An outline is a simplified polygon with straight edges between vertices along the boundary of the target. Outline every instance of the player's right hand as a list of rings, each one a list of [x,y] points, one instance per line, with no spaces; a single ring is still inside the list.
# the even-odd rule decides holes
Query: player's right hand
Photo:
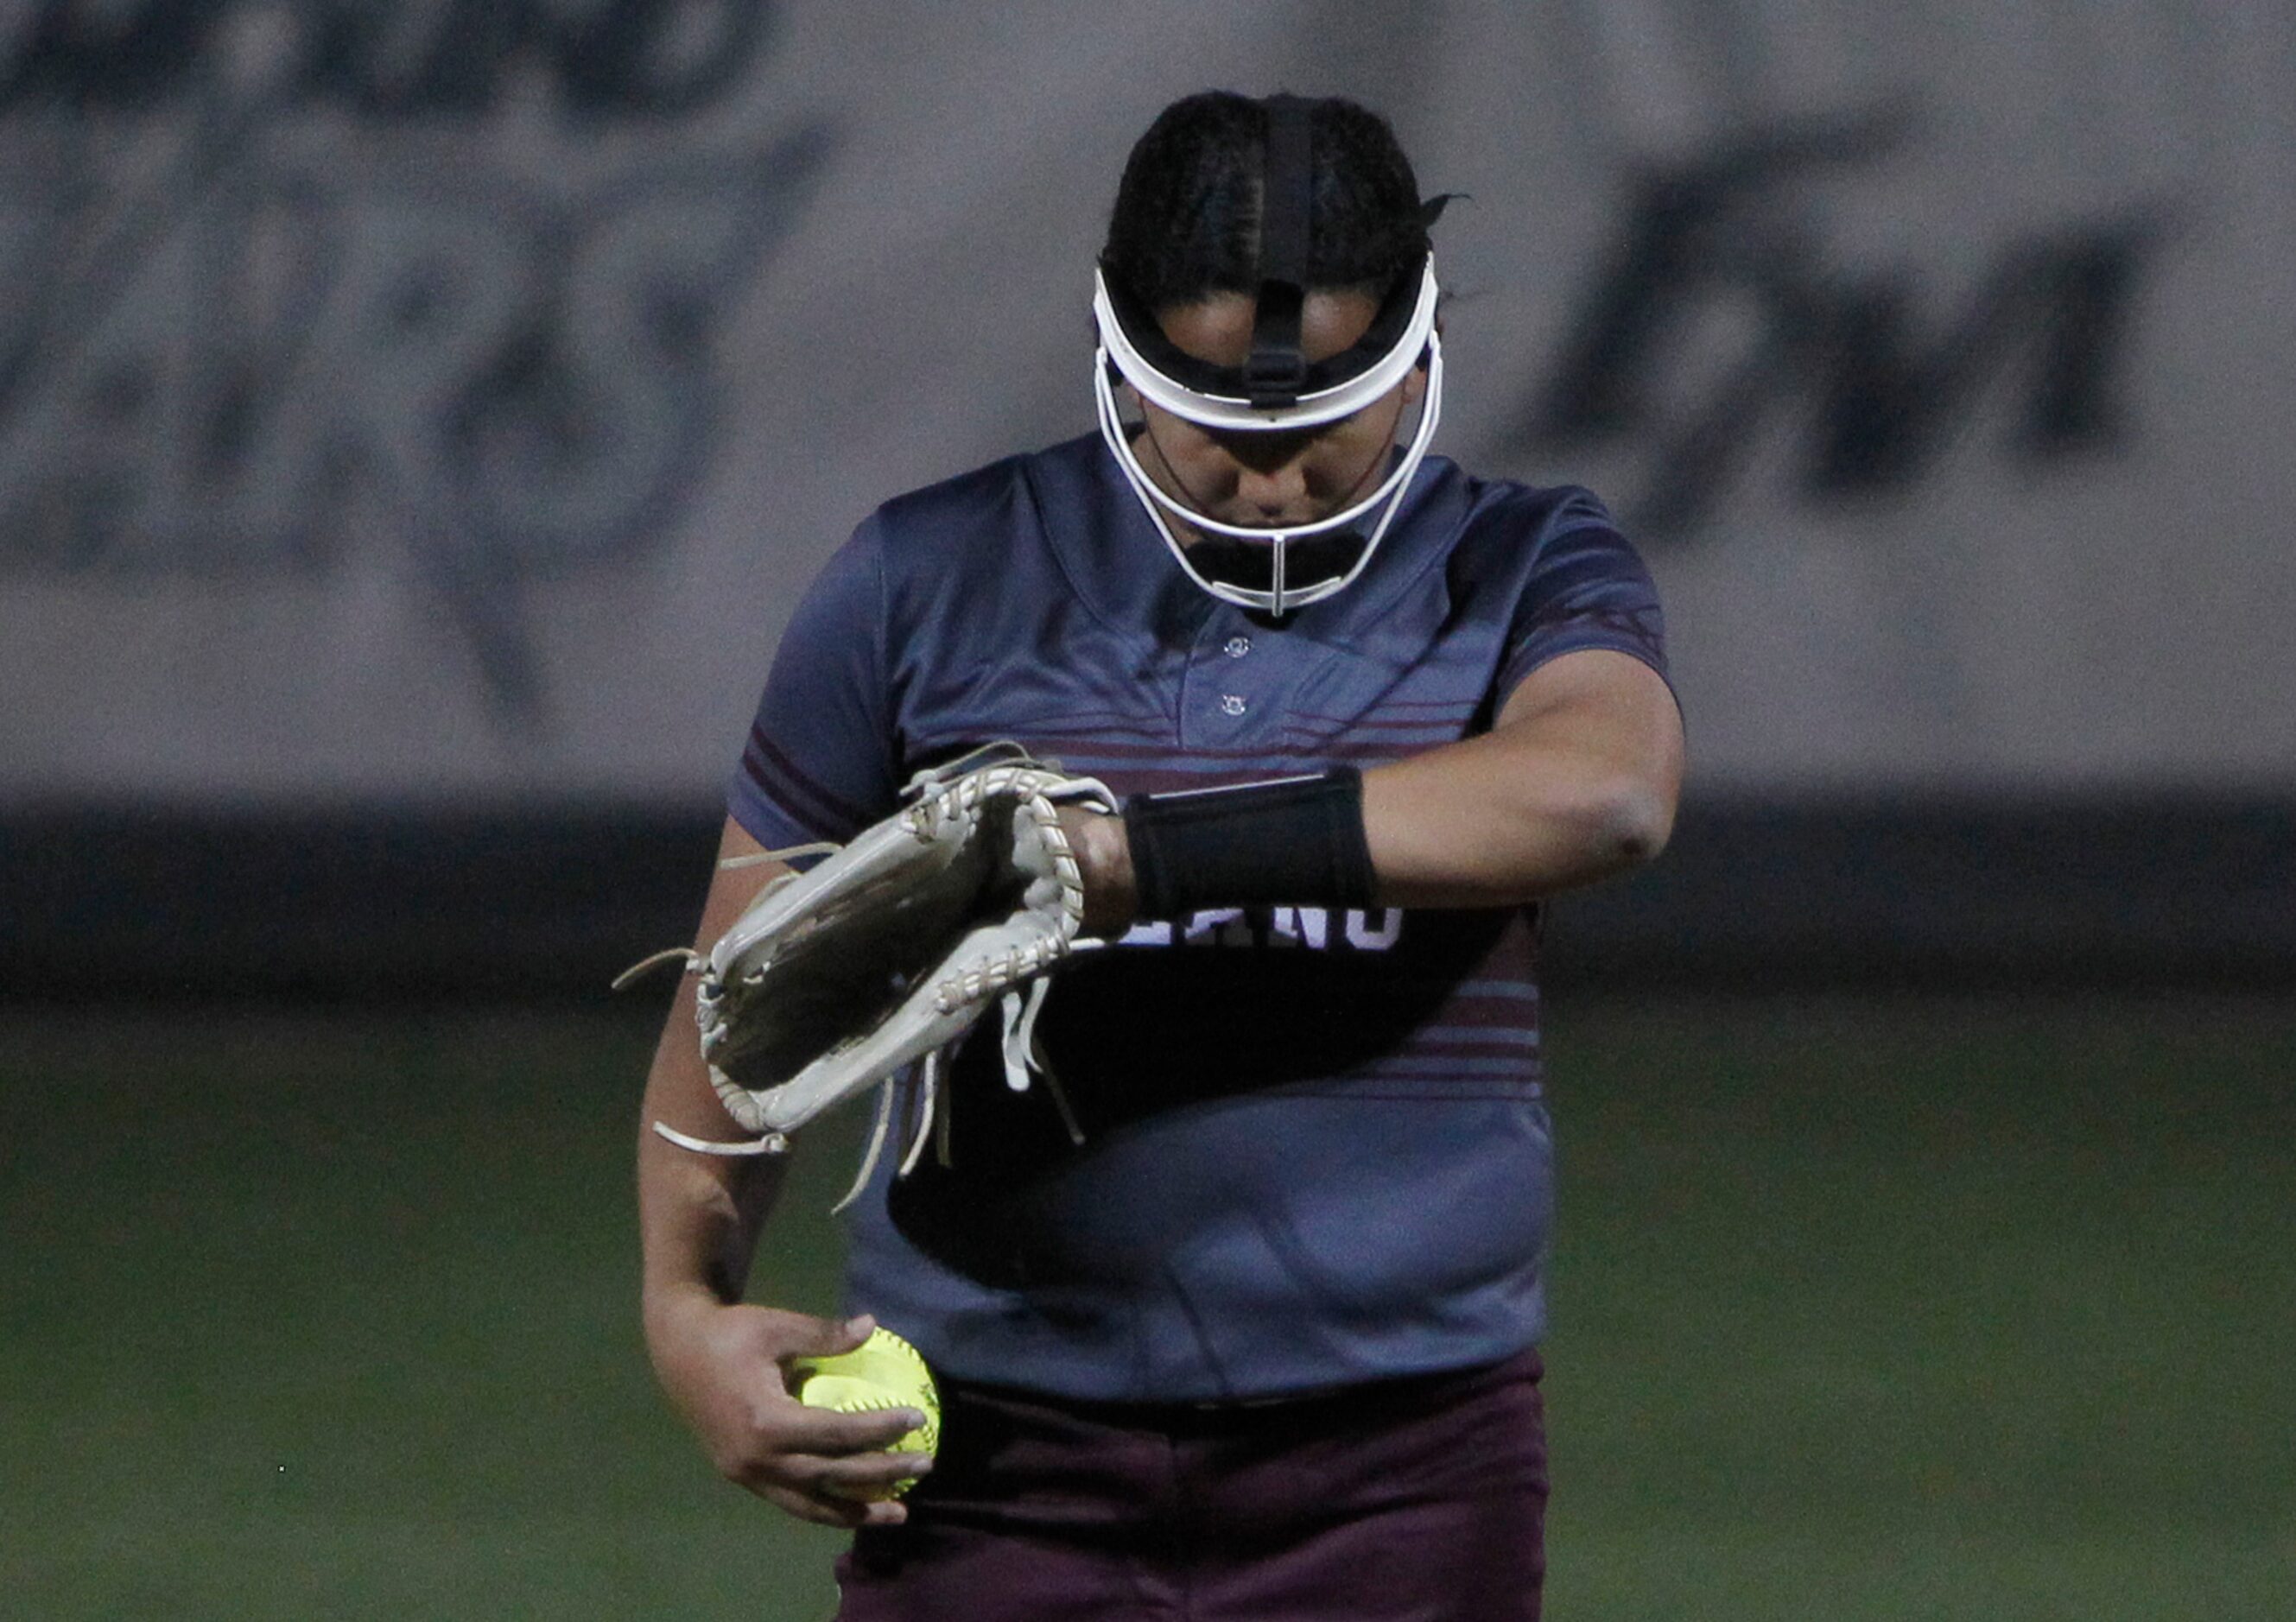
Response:
[[[806,1406],[791,1393],[791,1359],[840,1355],[858,1348],[875,1326],[866,1315],[844,1323],[696,1295],[651,1315],[648,1338],[658,1375],[721,1475],[808,1522],[846,1528],[900,1524],[907,1514],[898,1501],[859,1502],[859,1495],[924,1473],[931,1465],[927,1454],[883,1451],[925,1418],[913,1409],[850,1415]]]

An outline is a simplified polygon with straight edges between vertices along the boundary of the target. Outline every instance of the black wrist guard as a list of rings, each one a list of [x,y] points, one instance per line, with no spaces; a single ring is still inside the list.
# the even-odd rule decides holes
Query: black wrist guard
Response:
[[[1123,807],[1137,897],[1136,915],[1143,920],[1164,920],[1213,907],[1274,904],[1353,907],[1372,906],[1375,878],[1363,826],[1361,774],[1350,766],[1311,775],[1208,790],[1129,797]]]

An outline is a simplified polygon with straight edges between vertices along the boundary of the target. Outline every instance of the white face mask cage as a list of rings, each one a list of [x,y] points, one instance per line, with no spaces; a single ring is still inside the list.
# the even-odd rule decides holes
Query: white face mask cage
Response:
[[[1257,406],[1243,397],[1203,394],[1187,388],[1148,364],[1126,334],[1101,276],[1095,275],[1095,311],[1101,340],[1095,360],[1095,394],[1101,431],[1136,496],[1180,567],[1199,587],[1223,601],[1278,616],[1330,596],[1354,581],[1368,563],[1395,516],[1439,421],[1443,372],[1440,340],[1433,327],[1439,291],[1430,259],[1411,318],[1393,348],[1358,375],[1287,406]],[[1141,466],[1119,414],[1111,377],[1111,365],[1145,399],[1193,424],[1229,431],[1296,430],[1332,422],[1365,408],[1394,389],[1423,357],[1428,373],[1418,422],[1406,451],[1384,479],[1362,500],[1324,518],[1296,526],[1252,527],[1230,524],[1195,512],[1158,486]],[[1263,589],[1210,578],[1193,564],[1172,526],[1175,518],[1194,529],[1267,547],[1271,584]],[[1287,552],[1293,541],[1348,528],[1383,503],[1383,508],[1362,548],[1343,573],[1294,586],[1286,579]]]

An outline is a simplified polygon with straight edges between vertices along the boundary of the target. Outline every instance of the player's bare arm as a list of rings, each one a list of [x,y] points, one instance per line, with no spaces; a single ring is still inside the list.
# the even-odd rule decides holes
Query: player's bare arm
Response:
[[[1361,815],[1382,905],[1467,908],[1518,905],[1633,867],[1659,855],[1670,834],[1683,769],[1684,739],[1678,708],[1667,683],[1642,660],[1615,650],[1592,649],[1562,655],[1532,671],[1510,695],[1492,732],[1364,773]],[[1136,900],[1129,846],[1122,819],[1064,813],[1086,875],[1086,929],[1101,935],[1119,932],[1134,918]]]
[[[791,1395],[786,1379],[790,1359],[841,1354],[860,1346],[873,1326],[865,1318],[848,1323],[744,1303],[742,1298],[762,1226],[771,1210],[785,1162],[781,1157],[715,1158],[676,1148],[651,1128],[656,1121],[699,1138],[721,1139],[736,1132],[709,1080],[695,1036],[693,981],[689,976],[677,992],[649,1073],[638,1142],[638,1200],[642,1244],[644,1325],[657,1377],[721,1474],[802,1520],[841,1528],[898,1524],[907,1512],[898,1502],[857,1503],[857,1495],[930,1468],[920,1455],[881,1452],[922,1419],[903,1411],[857,1416],[807,1407]],[[726,861],[762,854],[757,841],[728,818],[697,938],[705,948],[731,925],[754,895],[784,867],[769,863],[728,867]]]
[[[1607,877],[1655,857],[1670,836],[1683,768],[1684,733],[1672,691],[1651,667],[1624,651],[1594,648],[1562,655],[1535,669],[1508,697],[1491,732],[1364,774],[1364,819],[1381,901],[1392,905],[1462,907],[1516,905]]]

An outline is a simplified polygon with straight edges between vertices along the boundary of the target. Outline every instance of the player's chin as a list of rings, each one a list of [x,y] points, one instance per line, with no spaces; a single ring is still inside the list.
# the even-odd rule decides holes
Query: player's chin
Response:
[[[1254,508],[1247,511],[1230,511],[1214,514],[1220,522],[1250,531],[1264,531],[1271,536],[1302,528],[1320,521],[1330,514],[1324,508],[1307,509],[1271,515],[1262,509]]]
[[[1256,510],[1245,513],[1220,509],[1205,515],[1207,522],[1215,522],[1246,533],[1240,537],[1196,530],[1182,537],[1184,545],[1192,545],[1204,539],[1241,539],[1249,545],[1255,537],[1263,534],[1271,541],[1276,537],[1316,523],[1323,515],[1316,513],[1271,519],[1263,512]]]

